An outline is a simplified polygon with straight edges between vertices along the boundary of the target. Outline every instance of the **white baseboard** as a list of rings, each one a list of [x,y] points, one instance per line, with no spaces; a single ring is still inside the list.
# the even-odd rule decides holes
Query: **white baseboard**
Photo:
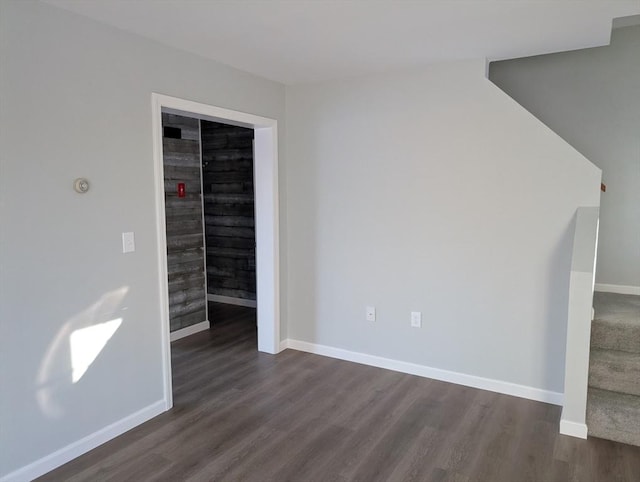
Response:
[[[621,285],[607,284],[595,283],[595,291],[621,294],[636,295],[640,295],[640,286],[631,286]]]
[[[342,349],[297,340],[289,339],[281,343],[281,349],[283,344],[288,348],[381,368],[462,385],[557,405],[562,405],[564,394],[498,380],[420,365],[416,364]]]
[[[289,345],[289,341],[291,341],[287,339],[285,340],[281,340],[280,343],[279,348],[279,352],[281,352],[286,349],[290,347]]]
[[[27,482],[43,475],[91,450],[133,428],[166,411],[166,404],[164,400],[160,400],[147,407],[97,431],[50,454],[0,478],[0,482]]]
[[[559,430],[561,434],[579,438],[583,439],[587,439],[588,429],[586,424],[582,423],[572,422],[567,420],[561,419],[560,422],[560,430]]]
[[[256,308],[258,303],[254,300],[251,300],[239,298],[211,294],[207,294],[207,300],[213,302],[223,303],[235,305]]]
[[[174,331],[170,333],[170,342],[172,342],[193,334],[209,329],[210,325],[209,321],[204,321],[199,323]]]

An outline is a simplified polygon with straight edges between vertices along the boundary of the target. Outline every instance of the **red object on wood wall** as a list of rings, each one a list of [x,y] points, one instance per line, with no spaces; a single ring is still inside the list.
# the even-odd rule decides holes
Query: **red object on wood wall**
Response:
[[[184,198],[186,194],[185,185],[185,183],[178,183],[177,186],[177,193],[179,198]]]

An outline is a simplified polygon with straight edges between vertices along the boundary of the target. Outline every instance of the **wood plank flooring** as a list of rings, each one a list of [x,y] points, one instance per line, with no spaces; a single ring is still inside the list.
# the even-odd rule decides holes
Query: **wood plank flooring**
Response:
[[[256,352],[255,309],[211,304],[212,319],[225,319],[208,330],[173,343],[174,408],[39,479],[49,481],[336,481],[423,481],[490,482],[551,481],[640,481],[640,448],[595,438],[580,440],[558,434],[560,407],[290,350],[275,356]]]

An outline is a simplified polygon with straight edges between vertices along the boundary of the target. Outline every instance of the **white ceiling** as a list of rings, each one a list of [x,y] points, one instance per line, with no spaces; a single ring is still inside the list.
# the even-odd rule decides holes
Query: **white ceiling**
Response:
[[[43,0],[48,3],[140,35],[267,78],[288,84],[317,81],[415,67],[442,61],[476,58],[496,60],[604,45],[609,42],[612,18],[640,14],[640,0],[556,0],[548,1],[502,0],[448,1],[368,0],[161,0]]]

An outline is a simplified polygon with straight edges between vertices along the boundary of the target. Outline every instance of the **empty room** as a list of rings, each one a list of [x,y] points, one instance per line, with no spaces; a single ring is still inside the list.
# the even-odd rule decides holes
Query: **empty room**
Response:
[[[634,0],[556,2],[528,1],[64,0],[0,0],[0,482],[46,481],[576,481],[640,481],[640,1]]]

